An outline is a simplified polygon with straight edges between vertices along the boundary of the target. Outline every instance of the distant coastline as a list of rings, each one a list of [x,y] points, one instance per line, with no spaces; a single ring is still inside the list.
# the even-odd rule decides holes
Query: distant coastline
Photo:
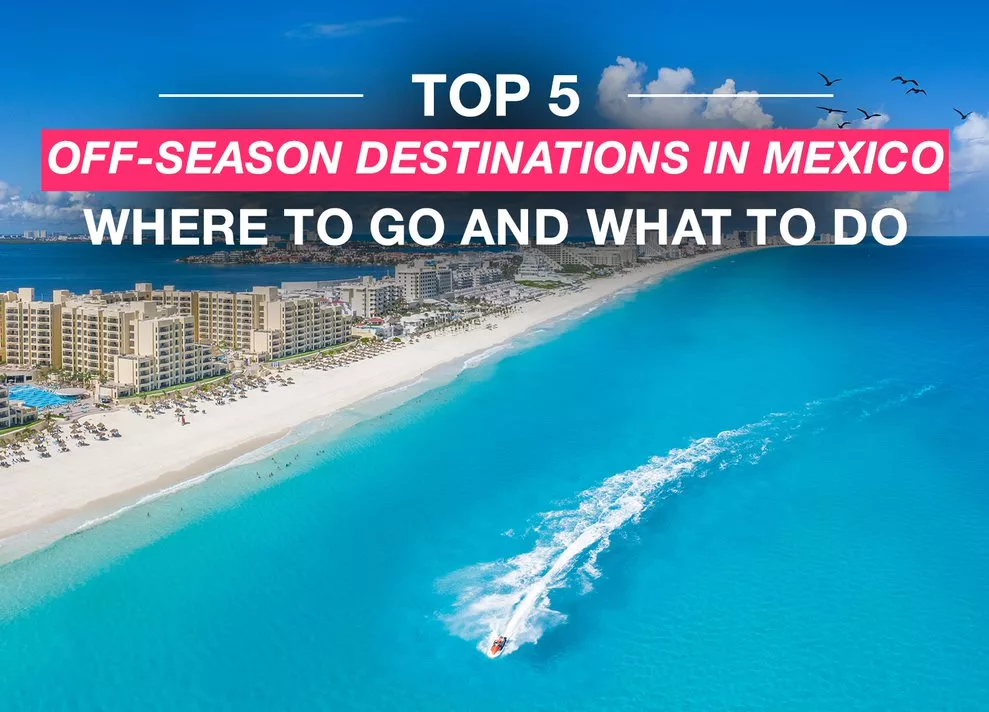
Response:
[[[357,240],[332,249],[318,242],[310,241],[298,246],[285,238],[269,236],[270,245],[264,247],[245,249],[223,249],[183,256],[175,261],[186,264],[206,264],[226,266],[276,264],[312,264],[393,266],[408,261],[411,255],[427,256],[431,259],[449,258],[467,253],[480,254],[489,253],[495,255],[509,249],[478,245],[459,246],[454,243],[429,248],[413,245],[395,248],[382,246],[378,242]]]
[[[79,236],[70,238],[58,240],[43,240],[19,238],[0,238],[0,245],[53,245],[76,244],[90,244],[89,239],[84,236]]]
[[[225,291],[242,291],[251,289],[255,285],[276,285],[288,281],[318,281],[351,280],[366,275],[382,277],[394,268],[386,265],[280,264],[213,265],[179,263],[177,258],[193,253],[202,253],[202,249],[148,246],[95,247],[88,243],[74,242],[53,243],[0,241],[0,291],[12,291],[24,287],[35,287],[39,298],[50,299],[54,289],[66,289],[73,293],[84,294],[95,288],[108,292],[133,289],[136,282],[144,281],[159,285],[173,285],[178,289],[195,289]]]

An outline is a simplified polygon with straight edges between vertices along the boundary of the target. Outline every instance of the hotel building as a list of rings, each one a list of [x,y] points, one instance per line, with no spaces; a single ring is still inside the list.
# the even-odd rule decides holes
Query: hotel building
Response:
[[[563,267],[544,252],[534,247],[527,247],[522,250],[523,259],[515,277],[515,281],[538,280],[556,277],[558,272],[563,272]]]
[[[113,380],[120,386],[129,387],[139,393],[189,383],[222,374],[225,370],[225,365],[214,357],[210,347],[195,340],[194,318],[190,315],[179,314],[175,306],[162,307],[152,302],[141,302],[136,304],[139,316],[132,330],[132,348],[128,353],[117,356],[114,360]]]
[[[262,314],[265,303],[270,300],[278,300],[278,290],[274,287],[255,287],[252,292],[235,292],[203,291],[195,293],[193,314],[196,318],[196,330],[200,341],[213,344],[223,348],[250,351],[254,331],[263,328]]]
[[[137,284],[135,291],[140,299],[148,299],[159,305],[174,307],[179,314],[193,316],[195,340],[200,343],[256,354],[262,358],[279,358],[329,347],[346,341],[349,333],[349,319],[343,310],[318,297],[308,296],[282,297],[275,286],[259,286],[248,292],[204,291],[182,291],[170,286],[155,291],[149,284]]]
[[[376,316],[389,308],[403,298],[403,288],[392,278],[388,277],[378,280],[365,275],[359,282],[342,283],[338,287],[341,297],[351,308],[355,315],[366,318]]]
[[[33,288],[2,294],[3,326],[2,352],[8,369],[62,369],[107,383],[112,393],[143,392],[187,383],[221,374],[227,367],[214,356],[215,347],[251,352],[261,359],[280,358],[325,348],[349,340],[350,316],[343,307],[319,296],[281,297],[276,287],[257,287],[251,292],[180,291],[170,287],[155,291],[149,284],[138,284],[134,290],[104,294],[97,289],[84,296],[74,296],[63,290],[56,291],[51,302],[36,300]]]
[[[179,315],[177,306],[159,304],[152,301],[124,301],[135,293],[103,294],[97,290],[85,296],[74,296],[63,290],[55,291],[51,302],[37,301],[33,289],[21,289],[15,295],[8,294],[3,304],[4,322],[4,353],[7,366],[25,369],[65,369],[72,373],[114,383],[118,392],[145,391],[185,383],[220,374],[225,367],[213,357],[210,347],[196,343],[194,317]]]
[[[9,397],[9,389],[4,385],[0,384],[0,431],[15,426],[29,423],[37,419],[38,411],[36,408],[28,406],[18,401],[11,401]]]
[[[471,289],[495,282],[502,281],[504,277],[501,269],[492,266],[490,262],[484,262],[480,264],[466,264],[452,272],[452,278],[453,288],[457,290]]]
[[[153,301],[101,303],[96,295],[67,301],[63,306],[61,323],[62,367],[76,374],[87,374],[104,382],[112,380],[118,392],[144,392],[188,383],[221,374],[226,367],[214,357],[211,346],[196,342],[195,321],[191,315],[180,314],[177,306],[161,304]]]
[[[638,255],[637,246],[628,245],[626,246],[598,246],[585,248],[581,251],[586,253],[585,257],[593,266],[600,266],[618,268],[634,265],[637,261]]]
[[[417,260],[409,264],[397,265],[395,277],[396,281],[402,289],[403,297],[407,303],[412,304],[428,299],[433,299],[452,292],[453,288],[452,272],[448,267],[439,265],[432,261],[422,260]]]
[[[141,315],[140,303],[134,302],[103,303],[95,296],[66,301],[61,310],[61,367],[73,374],[88,374],[92,377],[107,378],[114,374],[114,362],[117,356],[133,352],[136,323]]]
[[[537,249],[564,268],[571,266],[579,266],[587,268],[598,267],[608,267],[617,268],[636,264],[638,256],[638,249],[637,245],[613,246],[609,245],[579,248],[565,245],[556,245],[552,246],[537,246]]]
[[[347,341],[349,333],[349,317],[340,306],[332,304],[317,296],[296,296],[282,298],[277,287],[259,286],[248,292],[193,292],[191,301],[197,341],[215,346],[253,353],[263,359],[280,358],[325,348]]]
[[[8,364],[24,368],[61,368],[61,343],[60,320],[62,303],[68,296],[68,292],[57,289],[51,302],[40,301],[35,298],[35,289],[23,288],[14,293],[8,293],[3,303],[4,359]]]
[[[11,411],[9,399],[9,391],[7,387],[1,384],[0,385],[0,430],[6,429],[12,426],[11,417]]]
[[[351,318],[340,305],[333,304],[318,297],[299,297],[288,299],[279,299],[276,287],[267,287],[254,290],[269,290],[261,309],[261,328],[252,331],[250,351],[265,359],[276,359],[322,349],[345,342],[349,339]]]
[[[544,254],[563,268],[570,266],[578,266],[590,268],[594,265],[586,258],[583,250],[579,250],[563,245],[541,245],[534,248]]]
[[[6,331],[5,308],[7,303],[16,299],[16,293],[12,292],[0,292],[0,321],[0,349],[0,363],[6,362]]]
[[[143,301],[151,301],[162,306],[173,305],[177,307],[180,314],[195,314],[198,301],[198,292],[178,290],[173,286],[167,285],[159,290],[154,290],[150,283],[139,283],[135,286],[134,295],[134,300]]]

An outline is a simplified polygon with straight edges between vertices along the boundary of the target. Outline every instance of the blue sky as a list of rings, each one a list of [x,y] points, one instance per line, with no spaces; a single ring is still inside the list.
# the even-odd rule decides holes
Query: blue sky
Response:
[[[859,106],[889,115],[889,127],[956,128],[960,122],[952,107],[989,117],[989,58],[981,39],[989,11],[948,9],[920,14],[903,5],[771,2],[756,7],[734,3],[630,4],[575,2],[534,5],[516,1],[493,3],[409,2],[319,3],[195,2],[179,0],[149,8],[133,2],[15,3],[5,9],[0,31],[6,69],[0,76],[0,208],[15,195],[23,202],[40,187],[40,134],[41,128],[207,126],[383,126],[407,123],[419,107],[419,92],[408,83],[411,72],[485,70],[575,73],[581,78],[582,109],[578,117],[554,120],[557,125],[615,125],[622,117],[602,115],[595,107],[601,74],[621,56],[647,66],[643,82],[653,79],[660,67],[691,69],[694,91],[711,91],[731,78],[738,89],[771,92],[823,92],[817,71],[842,78],[835,104],[852,111]],[[195,102],[157,99],[158,91],[365,92],[368,99],[357,102]],[[814,100],[764,100],[762,106],[777,126],[810,127],[823,117]],[[898,73],[919,79],[929,96],[907,96],[890,77]],[[0,231],[25,221],[0,211]]]

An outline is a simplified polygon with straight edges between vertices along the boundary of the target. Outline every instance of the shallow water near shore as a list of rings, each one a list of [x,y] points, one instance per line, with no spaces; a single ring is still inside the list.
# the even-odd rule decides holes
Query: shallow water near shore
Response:
[[[392,409],[359,414],[287,447],[0,568],[0,709],[39,709],[473,709],[496,701],[538,709],[980,709],[989,705],[989,500],[986,396],[989,244],[978,240],[915,240],[895,249],[775,249],[703,265],[534,338],[532,343],[472,360],[457,377]],[[480,653],[493,632],[512,629],[508,653],[494,662]]]

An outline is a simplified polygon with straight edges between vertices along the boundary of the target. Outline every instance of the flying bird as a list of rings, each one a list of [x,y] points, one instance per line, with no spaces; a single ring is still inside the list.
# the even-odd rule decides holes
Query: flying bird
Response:
[[[825,82],[825,86],[829,87],[838,82],[842,80],[838,78],[833,80],[829,79],[826,75],[820,72],[817,72],[818,75],[823,78]]]
[[[843,128],[853,122],[848,121],[845,121],[838,124],[836,125],[839,129]]]
[[[914,87],[907,90],[906,94],[924,94],[926,97],[927,93],[926,90],[919,88]]]
[[[967,119],[971,114],[973,112],[964,113],[959,110],[957,108],[953,109],[957,113],[958,113],[963,121]]]
[[[893,78],[889,81],[899,81],[903,84],[911,83],[915,86],[919,86],[917,80],[911,79],[907,79],[901,76],[902,75],[898,75]]]
[[[882,113],[877,113],[871,114],[863,109],[861,108],[856,109],[861,112],[864,116],[864,120],[867,121],[873,118],[882,116]]]
[[[830,114],[835,113],[843,114],[847,113],[846,110],[836,109],[820,106],[816,107],[825,111]]]

